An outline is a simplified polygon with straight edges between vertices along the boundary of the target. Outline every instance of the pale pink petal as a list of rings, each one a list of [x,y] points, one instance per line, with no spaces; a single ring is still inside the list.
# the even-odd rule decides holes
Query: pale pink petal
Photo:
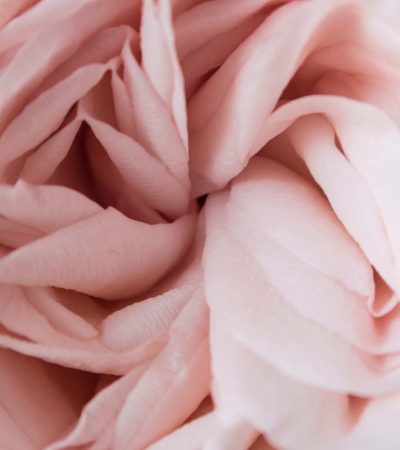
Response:
[[[227,219],[231,224],[233,230],[241,230],[242,224],[252,235],[248,235],[249,239],[268,237],[293,254],[300,260],[314,269],[343,284],[346,288],[366,297],[373,294],[372,270],[367,259],[341,225],[332,211],[329,204],[317,190],[305,180],[278,164],[267,159],[254,158],[244,172],[236,178],[232,185],[229,203],[226,209]],[[336,251],[329,259],[326,255],[330,253],[333,246]]]
[[[349,232],[360,245],[368,258],[392,288],[395,288],[395,280],[393,259],[387,237],[378,206],[367,184],[356,170],[336,146],[334,133],[332,128],[322,117],[313,116],[302,119],[288,130],[295,149],[305,161],[317,183],[321,186],[328,198],[332,207]]]
[[[8,349],[49,362],[85,371],[118,375],[124,374],[131,370],[134,366],[141,363],[146,360],[155,356],[165,346],[165,339],[160,339],[149,342],[124,352],[118,352],[112,351],[105,347],[101,346],[99,342],[87,341],[87,346],[85,341],[75,341],[75,347],[63,345],[55,346],[51,344],[39,344],[19,339],[3,333],[0,336],[0,347]]]
[[[55,70],[48,75],[36,92],[41,93],[47,90],[56,84],[69,77],[77,70],[95,64],[105,64],[120,55],[122,49],[125,42],[131,42],[133,46],[138,39],[135,30],[126,25],[119,25],[121,26],[107,28],[96,33],[81,46],[74,54]]]
[[[188,143],[186,109],[184,90],[184,82],[175,49],[174,34],[171,22],[171,14],[169,0],[145,0],[143,3],[143,8],[140,34],[141,38],[142,64],[145,72],[151,81],[153,86],[160,96],[169,107],[170,111],[173,116],[181,138],[187,149]]]
[[[397,311],[380,323],[376,322],[367,309],[367,301],[375,296],[374,282],[371,267],[359,248],[341,226],[323,196],[309,183],[280,165],[266,159],[254,158],[244,172],[233,183],[228,204],[225,208],[228,229],[232,231],[246,247],[247,251],[257,259],[267,278],[295,309],[343,336],[360,349],[371,352],[382,353],[399,351],[400,323]]]
[[[316,45],[318,32],[321,33],[322,23],[329,18],[334,21],[344,3],[320,2],[294,2],[279,8],[272,14],[234,51],[220,68],[191,100],[189,104],[189,121],[191,152],[191,166],[194,195],[202,194],[223,186],[227,180],[227,174],[238,173],[241,165],[240,155],[251,147],[265,120],[276,104],[290,78],[295,72],[311,45]]]
[[[127,349],[150,339],[163,335],[168,332],[171,325],[176,318],[183,307],[192,297],[199,294],[195,287],[190,285],[183,285],[152,298],[148,298],[144,301],[134,303],[110,315],[103,321],[102,328],[102,338],[106,345],[111,348],[116,350]]]
[[[153,441],[181,424],[196,408],[209,391],[209,358],[207,337],[208,313],[202,290],[202,280],[199,264],[204,241],[203,221],[201,219],[194,244],[183,265],[181,274],[173,274],[155,290],[162,289],[164,285],[175,286],[184,293],[184,288],[195,289],[196,293],[187,298],[169,325],[169,340],[158,355],[149,354],[149,359],[122,378],[104,389],[86,407],[79,422],[72,432],[56,443],[52,449],[65,448],[93,442],[92,448],[109,448],[113,445],[117,448],[143,448],[143,441]],[[124,313],[126,308],[110,316],[103,325],[104,336],[111,342],[115,341],[115,336],[127,348],[137,347],[140,343],[130,339],[128,325],[134,328],[140,327],[141,317]],[[153,311],[160,316],[159,320],[166,320],[160,315],[165,309],[161,303],[156,304],[150,300],[145,300],[129,308]],[[134,330],[140,341],[155,341],[160,333],[152,335],[143,326],[141,330]],[[139,336],[142,330],[147,336]]]
[[[47,319],[31,302],[28,294],[24,289],[17,286],[1,286],[0,290],[1,296],[0,302],[2,313],[0,319],[0,323],[10,331],[23,337],[44,345],[50,341],[54,346],[74,346],[75,342],[62,332],[57,331]]]
[[[143,374],[149,364],[145,362],[133,369],[127,374],[104,389],[95,396],[84,408],[75,427],[65,436],[46,448],[46,450],[60,450],[82,445],[97,441],[102,441],[102,439],[98,439],[104,431],[108,428],[112,429],[121,407],[122,407],[127,396]]]
[[[25,9],[35,3],[38,0],[0,0],[0,27],[2,26],[10,20],[15,16],[21,13]]]
[[[144,291],[150,287],[179,261],[188,248],[194,230],[194,215],[187,215],[170,224],[150,225],[129,219],[114,209],[109,208],[51,234],[15,251],[0,261],[0,280],[4,283],[15,283],[24,286],[52,286],[75,290],[107,299],[125,298]]]
[[[226,320],[217,313],[214,318],[211,310],[211,341],[212,363],[214,377],[213,394],[217,410],[229,423],[246,420],[268,436],[269,441],[278,448],[298,448],[299,441],[306,448],[325,448],[326,444],[342,436],[351,429],[354,419],[346,395],[319,389],[311,385],[298,383],[260,358],[248,347],[244,346],[235,339],[233,331],[226,328]],[[300,356],[295,362],[300,366],[303,362]],[[290,352],[292,359],[296,353]]]
[[[23,105],[26,100],[40,84],[48,73],[56,68],[73,54],[85,40],[100,29],[108,25],[117,25],[123,21],[127,21],[133,14],[132,1],[124,0],[120,1],[117,8],[110,4],[109,0],[98,0],[90,2],[85,2],[71,14],[61,18],[36,34],[21,47],[12,61],[3,72],[0,77],[0,93],[3,103],[0,119],[0,129],[3,129],[7,122]],[[35,64],[31,64],[31,60],[35,60]],[[46,47],[42,46],[45,41]]]
[[[34,6],[30,8],[23,14],[19,16],[17,20],[13,20],[1,29],[0,52],[4,52],[21,44],[35,33],[39,31],[49,24],[59,19],[70,14],[77,9],[82,6],[83,2],[87,2],[89,0],[83,0],[79,3],[73,3],[69,0],[59,0],[55,2],[51,0],[39,0]],[[17,3],[24,0],[4,0],[2,1]]]
[[[23,181],[19,181],[14,185],[0,185],[0,213],[3,217],[32,228],[39,231],[44,234],[50,233],[84,219],[86,219],[102,211],[102,208],[97,204],[81,194],[70,189],[59,186],[44,186],[32,185]]]
[[[277,9],[230,55],[216,73],[211,76],[191,99],[189,106],[190,137],[192,154],[191,169],[195,195],[203,194],[222,187],[243,168],[248,158],[242,156],[252,152],[253,142],[257,140],[262,127],[281,96],[288,98],[324,91],[320,84],[325,76],[334,81],[336,77],[353,77],[353,84],[359,92],[354,93],[352,89],[341,90],[340,95],[358,98],[379,105],[397,121],[396,104],[400,93],[397,88],[399,81],[398,71],[400,40],[398,36],[385,22],[377,21],[367,8],[362,8],[360,3],[323,1],[319,2],[293,2]],[[335,93],[329,87],[326,93]],[[359,90],[356,84],[362,85]]]
[[[212,2],[203,2],[190,9],[176,18],[174,25],[175,25],[177,36],[177,48],[181,59],[186,58],[188,54],[210,42],[220,35],[224,34],[235,28],[248,19],[257,12],[262,9],[271,4],[276,3],[276,0],[251,0],[244,2],[240,0],[216,0]]]
[[[218,36],[185,57],[182,62],[182,69],[184,74],[187,97],[191,98],[194,93],[204,82],[212,71],[219,67],[234,50],[265,20],[265,14],[260,13],[241,23],[233,29]],[[196,30],[192,25],[191,31]],[[179,17],[177,21],[177,26],[179,26]],[[203,4],[208,6],[209,2]]]
[[[119,130],[123,133],[133,138],[135,134],[135,125],[132,119],[133,115],[132,105],[129,99],[129,95],[128,90],[125,84],[119,75],[115,72],[113,72],[112,75],[111,83],[114,101],[114,108]]]
[[[75,118],[58,131],[54,133],[42,144],[34,152],[29,154],[25,160],[18,176],[32,183],[45,183],[55,172],[62,161],[66,158],[76,136],[82,124],[81,119]]]
[[[375,399],[369,401],[364,408],[362,414],[351,433],[347,436],[324,447],[328,450],[340,450],[344,449],[359,450],[383,450],[381,449],[395,450],[400,444],[400,434],[397,420],[400,410],[400,401],[399,392],[394,393]]]
[[[10,248],[17,248],[21,246],[25,245],[33,241],[42,236],[42,232],[31,228],[30,226],[22,225],[20,223],[7,219],[0,217],[0,239],[1,245]],[[8,248],[5,252],[0,254],[5,254],[9,252]],[[5,250],[1,246],[1,250]]]
[[[107,124],[89,116],[85,119],[91,127],[95,135],[99,141],[104,147],[111,160],[115,165],[128,187],[132,196],[132,191],[136,193],[145,200],[146,204],[162,212],[171,218],[179,217],[188,211],[189,199],[188,192],[177,179],[170,174],[162,162],[148,153],[136,142],[126,135],[118,131]]]
[[[30,449],[37,449],[42,448],[59,436],[76,420],[83,404],[91,396],[91,376],[55,366],[51,366],[37,360],[10,351],[0,350],[0,411],[2,432],[0,436],[0,448]],[[3,426],[7,423],[11,426],[7,431]],[[14,447],[7,447],[7,445],[21,445]]]
[[[105,206],[113,206],[126,216],[149,224],[166,223],[168,217],[163,217],[162,212],[154,209],[151,205],[157,202],[157,195],[145,191],[144,200],[139,193],[143,191],[143,186],[137,180],[147,181],[146,187],[154,186],[156,179],[149,180],[149,175],[155,169],[168,186],[168,181],[172,179],[171,185],[177,185],[176,181],[171,175],[167,174],[164,167],[157,159],[153,158],[127,136],[120,133],[107,123],[90,118],[93,127],[85,135],[85,146],[87,161],[86,167],[90,174],[90,185],[83,192],[96,197],[98,202]],[[73,176],[75,167],[79,170],[81,159],[75,158],[70,166],[64,164],[74,155],[74,149],[57,169],[57,173],[48,181],[70,185],[82,191],[82,185],[76,182],[81,182],[88,178],[83,170],[80,176],[63,180],[63,176],[66,172]],[[96,129],[98,136],[102,138],[107,147],[105,148],[96,136],[92,129]],[[131,177],[127,167],[133,169],[138,178]],[[167,210],[171,203],[174,204],[174,199],[169,199],[165,206]],[[143,168],[142,163],[147,163],[152,166],[149,172],[149,167]],[[135,165],[133,159],[137,162],[140,166]],[[145,199],[149,199],[151,204],[148,204]],[[126,168],[124,162],[125,157],[127,161]],[[109,138],[115,136],[116,141]],[[79,151],[79,144],[76,149]]]
[[[203,298],[204,294],[201,288],[203,284],[201,263],[201,259],[204,243],[204,216],[201,215],[198,223],[197,230],[193,244],[188,254],[179,266],[179,270],[174,271],[167,277],[162,280],[149,292],[144,300],[133,303],[111,314],[103,320],[101,327],[102,331],[102,340],[109,347],[116,350],[128,349],[141,343],[168,334],[170,328],[178,317],[184,307],[189,303]]]
[[[94,304],[92,299],[74,293],[70,291],[55,291],[48,288],[27,288],[23,289],[17,286],[1,286],[1,303],[2,307],[1,324],[5,327],[0,336],[0,345],[30,355],[71,367],[97,372],[115,373],[119,374],[127,371],[134,365],[155,355],[164,345],[165,336],[152,337],[124,351],[112,351],[97,338],[98,331],[101,321],[108,312],[98,305]]]
[[[329,276],[323,282],[304,279],[300,276],[303,265],[293,266],[289,254],[274,246],[268,252],[262,251],[263,237],[256,231],[250,235],[248,230],[239,226],[232,234],[232,221],[225,206],[230,204],[226,193],[207,200],[207,240],[205,266],[206,297],[214,314],[223,316],[237,339],[270,364],[296,380],[322,388],[339,392],[367,395],[387,392],[399,386],[400,378],[398,369],[386,369],[386,363],[353,347],[345,335],[341,336],[331,330],[341,319],[340,310],[333,313],[335,305],[328,290],[324,299],[325,289],[329,287]],[[301,311],[303,306],[308,301],[307,294],[311,289],[315,290],[312,297],[322,303],[316,313],[325,316],[325,322],[330,319],[331,329],[327,328],[308,316],[315,311],[310,306],[304,316]],[[358,333],[376,333],[373,324],[365,325],[362,320],[358,325],[354,314],[354,323]],[[289,216],[284,228],[296,225]],[[336,253],[329,250],[325,258],[336,258]],[[362,311],[363,306],[361,301],[352,305]],[[292,287],[293,293],[283,290],[288,286]],[[351,327],[347,326],[347,333],[354,333]],[[357,337],[357,345],[362,345],[361,339]],[[291,276],[297,281],[290,284]],[[309,244],[314,245],[311,234]],[[288,285],[281,283],[286,278]],[[268,259],[273,263],[267,266]],[[276,269],[272,272],[274,264]]]
[[[182,450],[247,450],[255,439],[259,433],[250,425],[240,420],[233,424],[224,423],[216,412],[211,412],[201,417],[191,421],[148,447],[149,450],[167,450],[171,449]]]
[[[28,104],[21,114],[8,126],[2,134],[0,140],[0,149],[1,151],[0,162],[3,174],[9,162],[16,159],[26,152],[34,148],[38,145],[45,139],[58,129],[71,107],[102,78],[104,74],[111,66],[97,64],[87,66],[79,69],[70,76],[42,94],[32,102]],[[38,117],[42,119],[39,121],[34,119]]]
[[[374,13],[380,15],[393,25],[397,31],[398,20],[400,17],[400,4],[395,0],[373,0],[367,4],[372,8]]]
[[[194,450],[203,449],[207,437],[217,431],[218,427],[218,422],[214,414],[210,413],[186,424],[170,434],[154,443],[148,446],[148,450],[168,450],[172,449],[181,450]]]
[[[26,292],[30,302],[34,306],[36,310],[40,312],[55,329],[62,333],[75,339],[88,340],[95,338],[98,334],[98,330],[86,320],[66,307],[53,295],[51,295],[51,290],[44,288],[28,288]]]
[[[173,176],[182,184],[183,188],[188,189],[188,158],[187,151],[168,108],[159,96],[149,80],[133,56],[131,50],[126,45],[122,53],[124,65],[124,78],[130,97],[132,103],[133,115],[132,120],[134,120],[136,131],[136,138],[141,145],[151,154],[158,157],[162,161]],[[157,129],[157,133],[153,132]]]
[[[395,266],[395,273],[398,278],[400,267],[400,239],[397,231],[400,226],[400,214],[396,206],[400,195],[400,180],[396,169],[400,164],[400,132],[394,123],[383,112],[368,104],[333,96],[311,96],[290,102],[278,109],[265,124],[256,142],[246,160],[273,137],[283,131],[297,119],[302,116],[315,113],[322,113],[327,116],[335,131],[345,154],[350,163],[354,166],[365,181],[378,205],[391,249]],[[379,142],[379,157],[377,159],[376,142]],[[398,284],[395,288],[399,290]]]
[[[120,448],[144,448],[182,423],[196,408],[208,393],[210,380],[209,365],[209,355],[207,335],[208,327],[208,312],[203,295],[192,297],[182,310],[171,328],[168,343],[158,357],[154,359],[145,374],[130,394],[117,420],[115,432],[115,447]]]

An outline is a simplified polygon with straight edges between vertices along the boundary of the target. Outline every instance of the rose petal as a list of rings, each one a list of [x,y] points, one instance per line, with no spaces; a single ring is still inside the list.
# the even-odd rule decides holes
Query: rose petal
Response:
[[[125,298],[146,290],[167,272],[183,255],[187,249],[193,232],[194,216],[189,214],[171,224],[150,225],[129,219],[114,209],[109,208],[90,217],[63,228],[49,235],[15,251],[0,261],[0,280],[4,283],[18,284],[24,286],[53,286],[71,289],[107,299]]]
[[[37,230],[43,233],[49,233],[70,225],[81,220],[86,219],[102,211],[101,207],[81,194],[70,189],[59,186],[39,186],[29,184],[21,180],[13,186],[4,185],[0,186],[0,214],[6,218]]]
[[[115,446],[123,448],[142,448],[169,432],[181,423],[193,412],[209,391],[210,374],[209,369],[209,354],[207,338],[208,322],[208,312],[203,296],[191,298],[184,307],[171,328],[168,344],[153,362],[135,388],[129,395],[125,404],[117,420],[115,432]]]
[[[296,150],[305,161],[314,178],[324,191],[328,198],[332,207],[349,232],[360,245],[367,256],[391,287],[395,289],[395,280],[393,259],[387,238],[386,231],[380,213],[379,208],[367,184],[357,171],[335,145],[334,141],[335,137],[332,129],[323,117],[314,116],[303,118],[290,128],[289,135]]]
[[[0,77],[0,93],[3,103],[0,118],[0,129],[3,129],[7,122],[23,105],[26,100],[40,84],[48,73],[53,70],[72,55],[84,41],[100,29],[108,25],[116,25],[132,16],[132,3],[127,0],[119,1],[117,9],[106,0],[97,0],[89,2],[85,2],[71,14],[61,18],[36,34],[23,45],[14,58]],[[31,65],[32,57],[36,63]]]
[[[179,270],[173,272],[162,280],[149,292],[144,300],[133,303],[111,314],[102,321],[102,340],[107,346],[113,349],[127,349],[142,342],[162,336],[167,334],[170,328],[185,306],[196,299],[201,299],[204,295],[202,288],[203,283],[201,261],[205,238],[204,225],[204,217],[201,213],[199,219],[195,236],[190,250],[185,258],[179,266]]]
[[[0,27],[2,26],[10,20],[32,4],[33,4],[38,0],[1,0],[0,5]]]
[[[322,113],[327,116],[339,139],[345,155],[349,161],[357,170],[369,187],[374,198],[378,205],[391,249],[395,265],[395,273],[397,277],[400,269],[400,239],[397,231],[400,226],[400,215],[396,206],[400,193],[400,180],[398,176],[396,167],[400,166],[400,134],[398,129],[388,116],[375,107],[368,104],[333,96],[310,96],[305,98],[290,102],[277,110],[266,123],[256,143],[249,154],[253,154],[269,140],[285,129],[298,118],[307,114]],[[379,142],[379,157],[377,159],[376,142]],[[398,293],[400,287],[395,286]]]
[[[7,164],[38,145],[52,133],[58,129],[71,107],[87,92],[96,84],[110,67],[109,65],[101,65],[97,64],[87,66],[79,69],[70,76],[42,94],[32,102],[28,104],[21,114],[10,124],[2,134],[0,140],[0,148],[1,152],[0,163],[4,173]],[[41,117],[40,122],[32,119],[36,117]]]
[[[8,422],[11,426],[0,435],[0,444],[3,449],[10,443],[28,446],[12,448],[34,449],[42,448],[60,435],[77,418],[80,409],[91,393],[90,383],[92,377],[55,366],[51,366],[35,359],[20,355],[10,351],[0,350],[0,377],[1,381],[0,398],[0,414],[6,422],[0,421],[0,427]]]
[[[321,2],[291,3],[280,8],[263,22],[237,50],[233,52],[221,67],[191,100],[189,106],[189,118],[191,153],[191,169],[194,186],[194,195],[199,195],[224,186],[227,180],[227,174],[238,173],[243,166],[240,157],[254,142],[265,120],[271,112],[288,82],[309,50],[309,46],[316,46],[318,35],[324,22],[328,19],[335,20],[341,11],[345,14],[352,14],[353,8],[343,9],[344,2],[335,3],[323,1]]]
[[[67,436],[60,439],[48,446],[45,450],[52,450],[71,449],[71,447],[79,446],[96,441],[104,430],[113,426],[121,408],[127,396],[143,374],[149,364],[146,362],[131,370],[130,372],[116,381],[96,395],[84,408],[75,427]],[[102,441],[102,438],[97,441]]]
[[[307,296],[302,299],[302,292],[307,293],[311,287],[323,295],[329,295],[325,289],[328,285],[328,280],[319,286],[301,277],[297,278],[296,266],[292,267],[288,255],[280,255],[278,250],[256,252],[263,240],[257,231],[246,237],[247,230],[239,228],[232,234],[227,208],[227,193],[212,197],[207,202],[207,232],[208,238],[205,257],[206,283],[206,294],[212,313],[223,316],[230,325],[231,331],[237,339],[270,364],[296,380],[333,391],[357,393],[361,395],[372,395],[388,391],[398,386],[400,379],[397,368],[387,372],[384,365],[371,356],[354,348],[347,340],[306,317],[314,311],[308,307],[304,316],[301,311]],[[265,263],[267,259],[279,262],[274,276],[281,272],[280,280],[289,280],[293,275],[297,281],[294,286],[293,301],[282,289],[285,285],[265,271]],[[331,315],[331,323],[336,324],[343,319],[339,316],[333,316],[333,310],[329,310]],[[295,222],[288,217],[283,229],[295,226]],[[336,258],[336,252],[328,251],[325,258]],[[296,301],[296,295],[299,303],[296,309],[289,305]],[[331,308],[335,306],[333,297],[328,303]],[[368,331],[374,333],[373,323]],[[313,246],[312,235],[308,245]],[[297,354],[296,359],[291,358],[291,354]],[[323,313],[323,304],[318,310]],[[360,328],[366,325],[361,322]],[[360,302],[359,309],[364,306]],[[302,364],[298,364],[298,360],[302,360]],[[283,205],[286,200],[282,197]]]
[[[232,450],[247,450],[257,435],[257,431],[246,423],[241,421],[234,424],[227,424],[223,423],[217,413],[213,412],[193,420],[148,447],[149,450],[168,450],[172,448],[177,449],[198,450],[196,449],[213,450],[221,449]]]
[[[141,37],[142,65],[153,86],[160,96],[169,107],[173,116],[181,138],[186,148],[188,145],[187,124],[183,77],[181,71],[175,49],[174,36],[171,20],[171,12],[169,2],[165,0],[156,1],[150,0],[144,2],[143,6],[141,28]]]
[[[188,189],[188,158],[186,149],[176,126],[168,108],[159,96],[145,74],[142,70],[133,56],[131,50],[125,45],[122,55],[124,64],[124,80],[127,86],[132,104],[133,112],[133,118],[136,128],[136,136],[139,143],[151,154],[158,157],[166,166],[172,175],[181,183],[184,188]],[[156,128],[158,133],[153,133]]]
[[[89,341],[89,345],[85,345],[85,341],[79,341],[75,348],[66,346],[56,346],[49,344],[39,344],[23,340],[4,334],[0,334],[0,347],[8,349],[49,362],[81,370],[98,373],[103,373],[115,375],[125,374],[135,366],[152,357],[158,353],[165,344],[164,340],[160,339],[146,343],[137,347],[124,352],[114,352],[102,346],[97,342]]]

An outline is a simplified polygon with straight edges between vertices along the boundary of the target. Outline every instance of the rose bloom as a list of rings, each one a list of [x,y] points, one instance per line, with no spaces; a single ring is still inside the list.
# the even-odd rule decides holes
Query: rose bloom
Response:
[[[399,4],[389,0],[142,0],[0,0],[0,450],[396,450],[400,448],[400,207],[400,61]]]

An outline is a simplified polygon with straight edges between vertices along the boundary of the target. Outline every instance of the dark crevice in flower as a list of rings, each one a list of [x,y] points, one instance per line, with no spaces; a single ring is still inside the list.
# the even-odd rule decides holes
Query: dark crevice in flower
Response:
[[[204,207],[208,194],[204,194],[206,195],[203,195],[197,198],[197,202],[199,206],[200,209]]]

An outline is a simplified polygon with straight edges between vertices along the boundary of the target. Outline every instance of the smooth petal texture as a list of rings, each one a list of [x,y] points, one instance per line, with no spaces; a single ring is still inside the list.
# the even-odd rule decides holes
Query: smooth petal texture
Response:
[[[349,403],[348,394],[374,396],[398,388],[400,380],[397,364],[390,368],[368,353],[392,340],[393,345],[397,342],[398,325],[392,328],[386,321],[378,332],[378,323],[368,314],[367,299],[372,279],[368,263],[335,217],[325,209],[323,197],[308,182],[276,163],[263,158],[255,158],[233,184],[230,191],[208,198],[206,209],[207,237],[204,263],[206,295],[211,311],[211,343],[214,384],[213,392],[218,408],[232,420],[243,418],[265,433],[273,444],[287,448],[299,449],[298,441],[310,448],[322,448],[351,432],[357,407]],[[338,241],[331,247],[319,243],[319,235],[332,241],[341,235],[342,245]],[[339,258],[349,258],[351,271],[339,273],[346,264]],[[309,277],[306,273],[318,259],[321,251],[321,260]],[[308,412],[302,423],[300,411],[306,408]],[[330,217],[331,225],[317,223]],[[338,262],[335,272],[327,267]],[[308,263],[304,258],[306,254],[312,256]],[[317,420],[320,426],[311,432]],[[302,214],[295,213],[301,204]],[[269,412],[268,405],[276,401]],[[321,424],[321,414],[327,421]],[[364,301],[358,292],[364,293]],[[346,281],[347,276],[355,278]],[[294,399],[299,402],[295,408]]]
[[[367,309],[369,302],[380,295],[379,288],[375,289],[372,271],[368,261],[356,245],[343,229],[322,196],[307,182],[280,166],[264,159],[255,158],[232,186],[230,197],[226,210],[229,227],[241,240],[260,263],[267,276],[294,307],[307,316],[311,317],[350,340],[356,347],[375,353],[398,352],[399,319],[397,310],[388,320],[378,324]],[[323,291],[325,299],[321,305],[320,296]],[[289,278],[287,271],[289,266],[292,270]],[[275,255],[275,259],[269,259],[271,254]]]
[[[144,301],[133,303],[109,315],[102,323],[102,340],[107,346],[118,350],[127,349],[144,341],[167,334],[171,326],[179,316],[183,308],[190,302],[201,299],[204,295],[202,288],[203,284],[201,264],[201,259],[204,243],[204,218],[200,217],[195,238],[191,249],[180,266],[181,271],[171,275],[156,285],[153,291],[156,295],[149,297]]]
[[[84,2],[70,14],[63,17],[37,33],[20,48],[12,61],[0,75],[0,93],[3,100],[3,106],[0,118],[0,126],[1,130],[6,123],[22,106],[28,97],[39,85],[43,80],[48,72],[56,68],[76,51],[79,46],[95,32],[108,25],[115,25],[126,19],[132,12],[131,2],[123,1],[118,8],[114,8],[106,1],[98,0],[94,2]],[[35,65],[30,64],[31,58],[35,58]],[[46,42],[46,52],[43,51],[43,42]]]
[[[67,335],[77,339],[89,340],[97,337],[98,333],[97,329],[90,322],[61,303],[49,288],[32,288],[27,291],[30,302],[42,315],[44,315],[54,328]]]
[[[333,442],[351,430],[353,419],[347,398],[343,395],[321,390],[311,386],[298,383],[256,356],[248,347],[242,347],[240,343],[224,332],[223,324],[219,323],[217,329],[220,334],[213,339],[212,354],[215,361],[213,368],[216,374],[213,394],[216,400],[217,410],[227,423],[235,424],[239,420],[246,420],[265,433],[276,448],[291,448],[296,449],[309,448],[313,449],[324,448],[329,442]],[[227,377],[233,370],[236,377]],[[219,376],[223,379],[222,384],[218,380]],[[301,414],[307,408],[307,415]],[[315,429],[316,421],[319,426]]]
[[[0,186],[0,195],[1,201],[0,214],[5,218],[33,228],[45,234],[50,233],[59,229],[73,224],[79,221],[90,217],[102,211],[101,207],[84,196],[70,189],[58,186],[40,186],[28,184],[23,181],[19,181],[16,185],[12,186],[4,185]]]
[[[127,136],[110,127],[110,126],[91,117],[87,117],[87,121],[96,136],[106,150],[108,155],[118,169],[121,176],[124,180],[129,188],[133,188],[144,200],[149,205],[158,210],[165,212],[170,217],[178,217],[188,211],[189,198],[182,186],[168,171],[160,161],[147,153],[141,146]]]
[[[10,351],[0,350],[0,377],[1,381],[0,398],[0,427],[1,431],[0,444],[2,448],[23,448],[29,450],[35,450],[45,446],[60,435],[78,417],[80,409],[88,397],[87,389],[90,385],[90,376],[55,366],[51,366],[35,359],[29,358]]]
[[[26,286],[53,286],[71,289],[107,299],[125,298],[144,291],[169,270],[184,254],[187,249],[193,233],[194,217],[189,215],[171,224],[149,225],[129,219],[113,209],[108,209],[60,230],[15,251],[0,261],[0,280],[4,283],[15,283]],[[82,274],[81,267],[88,268]]]
[[[276,0],[80,0],[0,1],[0,367],[0,447],[33,450],[141,450],[145,448],[209,450],[396,450],[400,445],[397,423],[400,383],[400,216],[398,210],[400,153],[400,36],[395,25],[396,10],[388,1],[322,0],[316,2]]]
[[[367,104],[333,96],[312,96],[290,102],[277,110],[266,123],[251,153],[254,153],[273,137],[283,131],[298,118],[308,114],[319,113],[325,114],[331,123],[337,135],[346,157],[364,179],[378,205],[389,242],[395,265],[394,270],[397,276],[399,269],[398,257],[399,251],[399,244],[398,233],[400,218],[398,210],[395,206],[400,190],[400,182],[395,169],[400,164],[400,134],[398,129],[386,114],[374,107]],[[380,158],[376,158],[376,144],[379,140],[380,146]],[[369,125],[373,123],[373,128]],[[398,290],[398,286],[393,287]]]
[[[90,443],[94,442],[97,438],[101,437],[103,432],[114,422],[123,404],[126,397],[143,374],[148,364],[144,363],[134,368],[126,375],[105,388],[92,399],[84,408],[77,424],[71,432],[65,437],[50,445],[46,450],[55,450],[68,449]]]
[[[126,45],[123,51],[124,73],[124,79],[132,102],[133,118],[135,122],[137,139],[152,155],[156,156],[162,161],[173,176],[187,189],[188,185],[188,155],[175,123],[167,106],[160,97],[148,78],[144,73],[133,56],[131,51]],[[158,129],[158,133],[153,133],[154,129]]]
[[[227,424],[223,422],[217,413],[213,412],[202,416],[191,421],[174,432],[148,447],[150,450],[167,450],[173,448],[178,450],[182,449],[195,450],[199,449],[204,450],[243,450],[248,449],[257,436],[257,431],[246,423],[240,421],[234,424]]]
[[[207,308],[202,295],[192,298],[183,309],[170,331],[170,339],[164,350],[160,354],[152,363],[145,375],[128,397],[117,421],[115,442],[116,448],[138,449],[146,447],[152,442],[170,431],[185,420],[190,415],[209,392],[210,374],[208,364],[209,358],[207,336]]]
[[[23,10],[36,2],[36,0],[1,0],[0,5],[0,27],[2,26],[10,20],[15,16],[22,12]]]
[[[90,345],[86,345],[80,341],[73,347],[65,345],[65,337],[64,340],[64,345],[55,346],[50,344],[42,344],[19,339],[5,333],[0,334],[0,347],[12,350],[25,355],[35,357],[51,363],[63,365],[63,366],[96,373],[103,373],[113,375],[121,375],[127,373],[135,366],[150,358],[154,357],[163,347],[166,342],[162,339],[152,341],[124,352],[118,352],[112,351],[96,342],[94,343],[89,341]]]
[[[324,191],[330,201],[332,207],[347,229],[362,248],[367,256],[391,287],[395,288],[394,262],[379,208],[367,184],[356,170],[336,146],[332,127],[322,117],[312,116],[300,120],[289,129],[289,134],[296,150],[306,163],[316,181]],[[340,176],[340,183],[337,181]]]
[[[93,65],[80,69],[71,76],[58,84],[52,89],[46,91],[33,102],[28,105],[25,109],[2,134],[0,141],[1,158],[0,163],[4,169],[6,164],[12,159],[16,159],[24,153],[40,144],[46,138],[60,126],[67,113],[74,104],[99,81],[108,68],[106,65]],[[36,121],[31,118],[41,116],[40,129]]]
[[[146,0],[143,5],[143,14],[141,26],[141,36],[142,64],[146,73],[160,96],[169,107],[173,116],[181,138],[187,149],[188,144],[188,140],[186,110],[183,79],[175,49],[174,40],[174,34],[171,21],[171,12],[168,0]]]
[[[386,449],[390,450],[395,448],[400,439],[400,435],[395,418],[397,416],[399,408],[399,394],[395,393],[390,395],[370,401],[365,407],[362,415],[350,435],[325,447],[330,450],[337,450],[347,448],[354,450],[360,450],[366,448],[371,450]]]
[[[87,406],[79,422],[72,432],[52,446],[51,449],[63,449],[91,443],[119,448],[136,449],[147,448],[148,444],[158,439],[178,426],[193,412],[208,393],[210,380],[208,344],[207,340],[208,322],[208,312],[202,289],[203,284],[199,265],[203,239],[200,234],[186,261],[187,266],[177,280],[172,279],[162,282],[176,287],[162,296],[128,306],[128,314],[122,309],[111,315],[104,321],[102,328],[102,337],[107,344],[119,349],[137,347],[142,340],[150,342],[162,336],[165,340],[165,345],[159,354],[132,369],[132,371],[99,393]],[[166,321],[162,314],[169,305],[169,292],[175,292],[184,294],[184,303],[180,305],[179,311],[167,320],[171,322],[152,333],[140,323],[143,319],[143,314],[152,314],[155,322]],[[167,302],[166,306],[159,302],[162,298]],[[130,311],[139,311],[138,315],[132,315]],[[103,415],[105,407],[108,414]],[[190,291],[190,298],[185,296]]]
[[[239,173],[240,153],[249,149],[257,136],[265,120],[272,111],[290,77],[294,74],[305,55],[321,23],[328,17],[334,17],[336,10],[342,6],[342,2],[336,3],[322,1],[317,3],[291,3],[280,8],[263,22],[229,57],[216,73],[191,100],[189,106],[189,126],[190,132],[192,179],[194,183],[194,194],[199,195],[224,186],[227,173]],[[273,39],[277,40],[276,45],[272,44]],[[266,78],[267,73],[275,74]],[[253,120],[248,121],[249,114]],[[280,56],[285,53],[285,59]]]
[[[192,153],[191,168],[194,195],[200,195],[224,187],[232,177],[241,171],[248,159],[243,155],[253,154],[253,145],[281,96],[285,99],[316,93],[337,94],[376,104],[393,117],[397,117],[395,104],[384,94],[389,84],[397,99],[399,37],[386,23],[376,19],[367,8],[362,8],[359,2],[316,2],[293,2],[277,9],[224,61],[222,65],[190,100],[189,107],[190,140]],[[347,85],[340,89],[340,79],[353,79],[352,85],[361,85],[358,93]],[[387,64],[379,64],[384,53]]]

